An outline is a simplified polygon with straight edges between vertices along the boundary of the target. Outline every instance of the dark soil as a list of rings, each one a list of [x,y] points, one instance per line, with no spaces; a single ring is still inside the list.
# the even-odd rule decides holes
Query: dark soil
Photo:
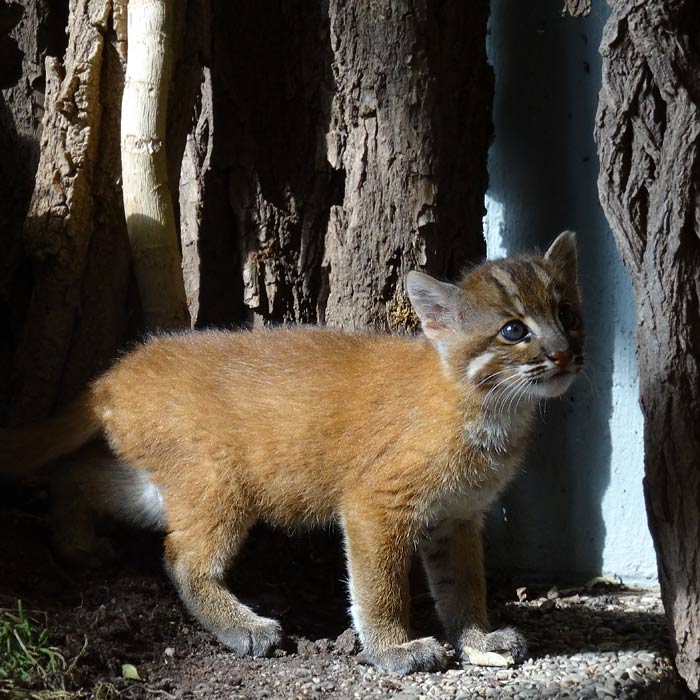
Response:
[[[65,566],[52,555],[43,496],[38,502],[28,503],[26,509],[0,511],[0,607],[13,608],[21,598],[26,609],[46,612],[51,644],[59,647],[68,660],[80,656],[67,682],[68,690],[107,697],[119,690],[121,697],[268,697],[275,686],[280,697],[294,697],[300,680],[310,680],[330,663],[357,666],[351,636],[342,634],[349,627],[345,570],[339,539],[334,532],[305,533],[295,537],[258,527],[252,534],[230,578],[231,587],[248,605],[281,621],[288,638],[284,649],[277,651],[273,659],[240,658],[218,642],[187,614],[162,567],[161,537],[147,532],[118,530],[109,534],[112,561],[96,570],[74,570]],[[125,681],[122,677],[122,664],[135,665],[142,682]],[[258,687],[262,677],[270,677],[270,691],[264,688],[252,695],[246,690],[251,678]],[[308,661],[301,670],[299,659]]]
[[[346,573],[338,533],[322,532],[292,536],[260,528],[254,531],[230,579],[232,590],[255,609],[280,620],[287,635],[286,647],[267,659],[239,657],[213,639],[185,610],[161,566],[161,537],[139,531],[118,530],[112,534],[113,561],[98,570],[72,571],[55,559],[50,548],[45,495],[22,491],[6,492],[0,498],[0,607],[13,608],[20,597],[27,609],[45,612],[51,640],[74,666],[65,677],[55,679],[55,686],[65,688],[67,694],[37,695],[38,687],[47,687],[37,679],[9,689],[0,683],[0,698],[209,698],[408,698],[420,698],[436,683],[432,697],[477,697],[469,691],[461,696],[451,674],[422,674],[419,681],[398,678],[366,666],[356,651],[354,634],[348,630]],[[530,637],[533,657],[573,652],[588,645],[590,640],[580,640],[565,650],[557,636],[556,609],[547,616],[531,608],[504,607],[502,598],[497,609],[503,613],[501,623],[515,623]],[[431,604],[419,577],[414,584],[414,622],[419,633],[436,633]],[[488,696],[489,688],[513,682],[493,669],[472,668],[473,680]],[[645,628],[658,643],[658,655],[667,648],[662,615],[643,617]],[[630,621],[605,611],[602,598],[600,617],[594,623],[612,628]],[[125,663],[135,667],[141,680],[127,680],[122,676]],[[569,630],[571,617],[562,617],[561,627]],[[577,615],[575,608],[560,614]]]

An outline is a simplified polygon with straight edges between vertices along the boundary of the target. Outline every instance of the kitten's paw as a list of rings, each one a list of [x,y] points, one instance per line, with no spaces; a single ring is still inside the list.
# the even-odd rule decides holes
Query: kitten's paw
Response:
[[[443,646],[435,639],[431,637],[427,637],[400,644],[388,646],[379,651],[365,651],[365,655],[370,662],[379,667],[391,672],[403,675],[419,671],[429,671],[444,670],[448,663],[448,655]]]
[[[283,635],[281,625],[275,620],[256,616],[256,619],[227,630],[218,631],[214,633],[220,641],[241,655],[260,656],[267,656],[282,643]]]
[[[513,663],[519,663],[524,659],[527,649],[525,638],[517,629],[507,627],[488,633],[473,626],[462,634],[459,645],[461,658],[469,663],[477,665],[509,665]]]

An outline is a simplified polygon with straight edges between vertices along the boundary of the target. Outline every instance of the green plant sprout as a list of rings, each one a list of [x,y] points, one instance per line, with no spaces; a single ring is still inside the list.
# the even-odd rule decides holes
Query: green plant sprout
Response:
[[[46,626],[24,612],[22,601],[18,598],[16,611],[6,608],[0,608],[0,679],[15,679],[26,681],[34,671],[45,679],[51,674],[57,674],[66,667],[65,660],[57,648],[48,644],[48,630]]]

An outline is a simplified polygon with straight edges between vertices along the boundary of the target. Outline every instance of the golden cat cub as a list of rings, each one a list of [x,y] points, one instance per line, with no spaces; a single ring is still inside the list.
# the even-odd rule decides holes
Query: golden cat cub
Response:
[[[411,338],[303,327],[249,332],[201,331],[155,337],[123,357],[63,413],[38,426],[1,433],[0,472],[18,477],[62,457],[55,506],[62,529],[56,543],[64,556],[75,559],[87,555],[94,543],[90,508],[164,530],[166,568],[191,613],[224,644],[241,653],[264,655],[282,640],[280,625],[251,611],[226,588],[225,575],[252,525],[259,519],[285,528],[337,522],[344,532],[350,581],[351,615],[367,657],[378,666],[400,673],[443,668],[448,660],[444,647],[434,638],[410,638],[408,572],[412,553],[419,552],[447,639],[464,659],[474,651],[500,650],[521,659],[525,641],[514,629],[488,631],[481,539],[482,518],[492,502],[514,476],[529,439],[537,400],[558,395],[569,387],[583,363],[574,235],[565,231],[543,256],[522,256],[484,263],[469,272],[456,287],[415,271],[407,276],[407,292],[422,323],[423,336]]]

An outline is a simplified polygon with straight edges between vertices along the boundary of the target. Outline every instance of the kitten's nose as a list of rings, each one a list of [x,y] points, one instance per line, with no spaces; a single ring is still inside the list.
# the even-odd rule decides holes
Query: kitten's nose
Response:
[[[568,351],[559,351],[546,355],[557,367],[566,368],[570,363],[572,359],[572,354]]]

